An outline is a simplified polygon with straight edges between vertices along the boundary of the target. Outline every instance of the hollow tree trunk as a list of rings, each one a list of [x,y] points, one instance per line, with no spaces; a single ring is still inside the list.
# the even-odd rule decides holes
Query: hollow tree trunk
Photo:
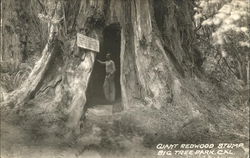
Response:
[[[133,106],[141,107],[147,105],[158,108],[172,101],[171,78],[175,78],[174,68],[167,57],[162,44],[162,41],[153,30],[154,23],[153,22],[154,17],[152,7],[153,2],[149,1],[110,1],[109,5],[102,1],[93,1],[87,2],[76,0],[75,2],[78,6],[79,13],[73,16],[69,15],[66,18],[69,27],[80,30],[91,32],[98,32],[94,38],[101,38],[101,31],[105,26],[98,27],[94,20],[104,20],[107,25],[113,23],[121,23],[123,42],[121,56],[121,72],[122,98],[125,109],[133,108]],[[86,102],[86,91],[89,79],[93,66],[95,54],[89,51],[83,51],[84,60],[75,65],[70,62],[74,62],[74,57],[69,57],[68,61],[63,68],[62,81],[55,95],[56,101],[61,104],[65,104],[66,110],[64,110],[68,115],[68,126],[72,128],[78,124],[82,114],[82,110]],[[49,42],[45,47],[41,58],[37,63],[29,77],[20,89],[11,94],[7,100],[8,104],[15,104],[14,106],[22,105],[36,96],[40,89],[46,89],[48,74],[50,64],[57,56],[53,56],[55,44],[54,39],[54,28],[52,24],[50,32]],[[115,8],[121,8],[120,12],[117,13]],[[70,13],[72,8],[64,8]],[[65,101],[64,98],[72,98],[69,100]],[[100,19],[104,17],[106,13],[106,19]],[[62,8],[61,7],[59,12],[62,12]],[[125,12],[129,15],[124,14]]]

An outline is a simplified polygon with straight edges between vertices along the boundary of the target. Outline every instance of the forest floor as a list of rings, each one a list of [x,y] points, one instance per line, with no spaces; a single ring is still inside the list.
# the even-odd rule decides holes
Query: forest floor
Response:
[[[100,106],[96,106],[88,109],[81,131],[79,136],[70,139],[66,139],[56,135],[48,135],[40,131],[36,131],[25,124],[19,125],[15,125],[12,121],[16,116],[7,119],[2,117],[1,124],[1,158],[28,158],[26,157],[35,158],[101,158],[112,157],[116,158],[123,157],[152,157],[156,156],[156,151],[146,148],[142,144],[142,138],[138,136],[128,137],[114,133],[112,128],[113,124],[113,117],[117,117],[120,113],[113,114],[112,105],[102,105]]]
[[[75,136],[69,138],[64,135],[58,135],[58,133],[53,133],[53,127],[56,131],[61,130],[51,124],[50,124],[52,131],[44,130],[44,124],[49,125],[43,122],[39,122],[39,116],[44,118],[44,114],[40,116],[39,108],[34,108],[30,105],[30,109],[36,109],[36,114],[34,115],[33,111],[26,107],[27,112],[25,117],[21,117],[17,114],[14,114],[6,116],[2,111],[1,124],[1,158],[79,158],[156,158],[158,151],[155,146],[147,146],[147,142],[153,145],[153,141],[144,133],[140,133],[137,127],[141,128],[138,122],[133,122],[128,118],[134,117],[144,122],[150,122],[148,116],[152,116],[153,110],[151,110],[150,114],[141,110],[137,111],[131,115],[125,115],[128,117],[124,120],[118,120],[125,114],[119,112],[120,102],[117,102],[113,105],[106,104],[100,105],[90,106],[86,113],[86,117],[83,121],[81,127]],[[231,137],[225,138],[230,143]],[[183,156],[187,158],[192,158],[195,156]],[[46,108],[44,101],[41,107]],[[238,151],[244,153],[243,148]],[[160,138],[162,142],[167,142]],[[174,156],[165,156],[171,158]],[[248,117],[248,110],[246,110],[247,115]],[[122,122],[124,124],[118,124]],[[239,158],[245,158],[244,156]]]
[[[72,139],[63,138],[55,135],[46,135],[46,134],[24,126],[20,127],[10,122],[6,119],[2,117],[1,124],[1,158],[157,158],[157,149],[148,148],[143,145],[143,139],[141,136],[123,135],[114,130],[114,117],[119,117],[120,113],[112,113],[112,105],[102,105],[100,106],[96,106],[88,109],[80,134],[76,137]],[[193,156],[183,156],[187,158],[193,158]],[[243,156],[239,158],[247,158]],[[166,156],[172,158],[173,156]],[[177,157],[183,157],[182,155]],[[233,156],[232,158],[237,158]]]

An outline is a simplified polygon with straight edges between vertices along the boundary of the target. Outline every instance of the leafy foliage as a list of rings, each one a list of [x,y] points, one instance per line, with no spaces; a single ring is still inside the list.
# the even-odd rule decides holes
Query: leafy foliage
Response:
[[[245,0],[202,0],[198,2],[197,1],[198,7],[199,8],[195,8],[197,11],[195,18],[198,24],[199,22],[204,26],[213,26],[214,32],[213,30],[212,36],[214,40],[215,44],[223,45],[230,39],[227,39],[227,33],[233,32],[236,34],[242,35],[246,36],[246,37],[242,39],[243,41],[240,41],[241,46],[246,46],[250,47],[249,41],[245,41],[243,40],[247,37],[249,38],[249,30],[247,26],[247,21],[250,17],[249,8],[248,2]]]
[[[212,75],[220,73],[219,76],[227,78],[235,78],[236,77],[246,83],[247,81],[247,62],[249,61],[250,43],[250,31],[248,25],[249,25],[250,15],[248,1],[244,0],[197,0],[195,8],[194,8],[196,12],[194,16],[196,28],[196,33],[199,43],[200,48],[203,49],[204,54],[207,58],[207,63],[214,66],[212,66],[214,70],[221,69],[216,72]]]
[[[16,70],[12,72],[10,71],[7,73],[1,73],[0,78],[0,87],[6,91],[6,92],[10,92],[18,88],[22,83],[28,76],[31,71],[32,68],[27,64],[23,63],[24,64],[19,65]]]

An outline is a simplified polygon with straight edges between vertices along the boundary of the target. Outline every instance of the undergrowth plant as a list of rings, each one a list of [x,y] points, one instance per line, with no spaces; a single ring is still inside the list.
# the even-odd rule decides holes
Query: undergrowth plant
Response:
[[[24,63],[23,63],[19,65],[15,71],[11,72],[10,71],[5,73],[1,73],[0,78],[0,85],[2,90],[7,93],[11,92],[19,87],[28,76],[32,69],[28,64]]]

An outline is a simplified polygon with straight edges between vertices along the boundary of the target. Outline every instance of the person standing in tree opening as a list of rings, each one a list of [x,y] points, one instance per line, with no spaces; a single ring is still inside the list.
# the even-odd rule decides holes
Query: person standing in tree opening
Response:
[[[104,93],[105,97],[108,101],[113,102],[115,101],[115,86],[114,79],[115,75],[114,75],[116,70],[114,61],[112,60],[111,59],[110,54],[107,54],[106,57],[106,61],[102,62],[103,61],[97,60],[97,61],[102,64],[105,64],[106,68],[106,73],[105,80],[103,85]]]

